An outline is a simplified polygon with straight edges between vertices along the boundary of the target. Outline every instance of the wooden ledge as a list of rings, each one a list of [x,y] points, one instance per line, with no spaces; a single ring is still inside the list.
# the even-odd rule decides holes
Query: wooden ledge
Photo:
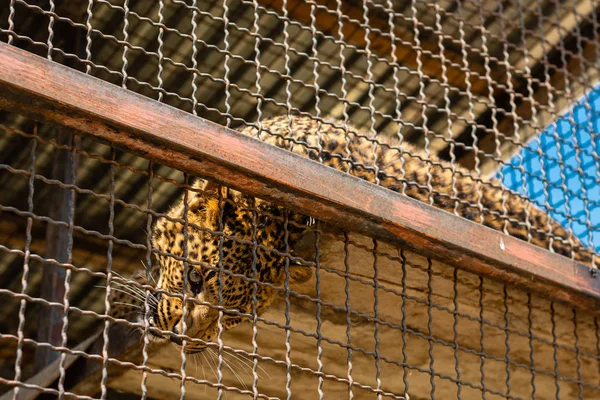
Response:
[[[342,173],[181,111],[6,44],[0,42],[0,108],[17,111],[37,120],[68,126],[86,134],[191,174],[212,179],[250,194],[272,200],[331,224],[404,247],[463,269],[538,293],[574,306],[596,310],[600,304],[600,278],[595,278],[587,266],[414,200]]]

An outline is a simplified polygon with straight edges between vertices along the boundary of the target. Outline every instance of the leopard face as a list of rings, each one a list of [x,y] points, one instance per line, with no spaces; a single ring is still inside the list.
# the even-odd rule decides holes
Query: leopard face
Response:
[[[248,314],[259,313],[268,308],[277,294],[278,290],[266,284],[282,287],[286,278],[286,265],[290,282],[302,282],[311,278],[311,269],[305,266],[290,265],[282,254],[302,233],[301,225],[305,222],[304,218],[293,215],[289,217],[286,224],[283,209],[235,191],[199,183],[192,188],[184,197],[167,215],[157,221],[153,234],[153,246],[159,253],[157,257],[159,274],[156,284],[155,300],[144,316],[149,326],[160,329],[161,333],[152,333],[155,339],[167,338],[177,345],[182,345],[181,337],[169,334],[184,335],[196,340],[187,341],[185,350],[190,353],[200,351],[206,347],[206,342],[215,341],[219,331],[219,308],[224,312],[221,321],[224,330],[230,329],[248,318]]]

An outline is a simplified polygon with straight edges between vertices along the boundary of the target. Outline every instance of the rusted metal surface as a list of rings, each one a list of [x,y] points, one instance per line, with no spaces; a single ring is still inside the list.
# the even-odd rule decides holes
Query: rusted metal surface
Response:
[[[273,200],[329,223],[403,246],[469,271],[499,279],[510,285],[517,285],[575,306],[596,309],[600,302],[600,279],[593,278],[588,267],[506,235],[462,219],[413,200],[236,133],[230,130],[106,83],[12,47],[0,43],[0,107],[17,110],[34,118],[67,126],[149,158],[189,173],[212,179],[250,194]]]

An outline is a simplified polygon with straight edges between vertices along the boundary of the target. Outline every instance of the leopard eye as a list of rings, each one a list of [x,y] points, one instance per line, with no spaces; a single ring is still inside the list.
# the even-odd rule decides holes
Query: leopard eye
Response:
[[[188,279],[190,283],[198,283],[202,280],[202,276],[201,275],[196,269],[192,268],[190,268],[188,272]]]
[[[201,274],[198,270],[194,268],[190,268],[188,271],[188,283],[189,281],[191,291],[196,295],[200,292],[202,288],[203,278]]]

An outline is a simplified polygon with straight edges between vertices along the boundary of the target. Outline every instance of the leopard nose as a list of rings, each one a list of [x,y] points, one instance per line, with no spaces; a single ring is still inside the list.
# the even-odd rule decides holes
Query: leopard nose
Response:
[[[158,313],[156,309],[157,308],[152,307],[147,309],[144,315],[144,316],[146,320],[150,326],[155,326],[157,325],[158,317]]]

